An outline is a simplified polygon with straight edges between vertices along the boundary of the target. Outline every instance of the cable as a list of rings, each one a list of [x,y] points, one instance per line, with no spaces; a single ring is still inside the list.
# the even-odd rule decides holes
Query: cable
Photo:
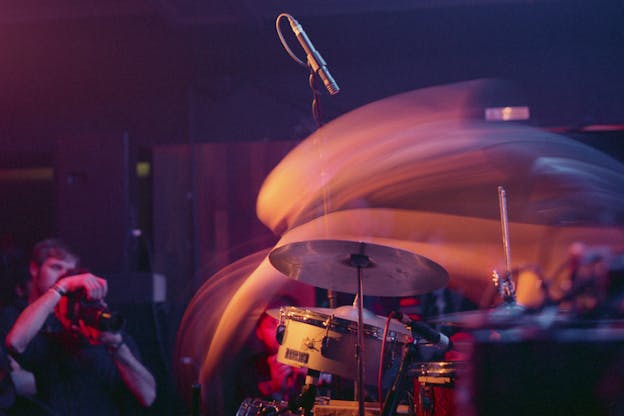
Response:
[[[320,95],[319,91],[316,87],[316,77],[313,71],[310,70],[309,80],[309,84],[312,91],[313,96],[312,107],[312,114],[317,126],[317,129],[323,125],[321,117],[320,98],[319,100]]]
[[[386,320],[384,328],[382,341],[381,346],[379,364],[377,379],[378,401],[379,399],[380,412],[384,411],[383,410],[383,402],[382,398],[383,392],[382,386],[383,368],[383,361],[385,353],[385,349],[387,337],[391,320],[395,315],[395,311],[391,311]]]
[[[292,51],[289,47],[282,34],[280,29],[279,24],[281,18],[286,17],[291,23],[293,19],[292,16],[286,13],[280,13],[276,19],[276,30],[281,43],[284,48],[291,58],[300,65],[306,68],[308,65],[298,58]]]
[[[323,125],[321,118],[320,101],[320,93],[316,86],[316,73],[310,63],[306,63],[298,58],[292,51],[284,38],[279,25],[280,21],[284,17],[288,19],[291,25],[296,24],[298,25],[293,17],[286,13],[280,13],[276,19],[276,30],[281,43],[284,48],[290,57],[301,66],[308,68],[310,73],[309,78],[309,85],[312,91],[313,96],[312,107],[312,115],[318,128]]]

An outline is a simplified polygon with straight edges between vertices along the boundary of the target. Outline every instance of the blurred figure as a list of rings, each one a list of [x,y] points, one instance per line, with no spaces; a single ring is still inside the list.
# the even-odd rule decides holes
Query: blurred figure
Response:
[[[6,415],[8,410],[14,406],[16,399],[16,390],[12,380],[11,379],[11,369],[7,353],[1,345],[0,347],[0,416]]]
[[[121,330],[101,326],[100,313],[96,324],[83,313],[87,305],[99,312],[108,312],[104,302],[107,291],[107,284],[105,280],[89,273],[72,274],[79,262],[78,256],[59,240],[47,239],[35,245],[29,266],[29,272],[32,279],[26,305],[15,304],[5,307],[0,315],[0,326],[6,335],[5,342],[7,349],[17,363],[34,374],[36,382],[36,393],[33,398],[40,404],[40,414],[67,415],[103,415],[136,414],[139,407],[149,407],[155,399],[155,382],[153,377],[138,359],[138,350],[132,339]]]
[[[9,264],[2,272],[0,279],[0,307],[3,307],[11,305],[16,305],[22,309],[27,306],[29,294],[31,290],[31,285],[32,281],[28,271],[28,265],[19,263],[17,264]]]
[[[525,267],[519,271],[517,296],[518,302],[537,311],[550,307],[556,306],[559,313],[565,315],[574,320],[619,319],[624,318],[624,255],[604,246],[590,246],[580,243],[574,243],[569,248],[568,257],[554,276],[544,276],[536,267]]]
[[[37,391],[33,374],[23,369],[12,357],[8,355],[2,342],[0,349],[0,410],[0,414],[23,414],[34,415],[41,414],[39,405],[33,402],[33,397]],[[28,270],[28,265],[20,251],[12,244],[13,240],[5,235],[0,240],[1,263],[0,272],[0,322],[7,321],[3,317],[8,310],[15,308],[22,310],[27,306],[31,284],[31,280]],[[3,327],[0,331],[0,339],[4,340],[8,329]]]
[[[305,381],[307,369],[294,367],[281,363],[276,359],[279,346],[276,336],[279,321],[265,311],[261,316],[254,332],[247,341],[246,346],[243,350],[241,359],[236,361],[240,367],[236,369],[237,378],[236,382],[237,392],[236,403],[240,404],[246,397],[257,398],[268,401],[291,402],[297,398]],[[284,306],[295,306],[299,303],[292,298],[283,296],[272,301],[267,308],[267,311]]]
[[[598,247],[575,243],[570,248],[570,257],[569,262],[571,269],[569,280],[565,286],[567,292],[563,298],[563,307],[567,307],[580,318],[601,319],[611,319],[624,317],[624,257],[607,247]]]

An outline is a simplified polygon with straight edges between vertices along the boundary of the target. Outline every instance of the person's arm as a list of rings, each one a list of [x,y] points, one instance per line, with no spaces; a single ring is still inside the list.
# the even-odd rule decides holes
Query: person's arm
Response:
[[[111,334],[107,337],[103,337],[103,341],[111,354],[114,362],[126,386],[142,406],[149,407],[154,401],[156,397],[156,382],[152,375],[134,355],[128,346],[123,340],[120,334]]]
[[[34,302],[27,306],[18,317],[6,337],[5,342],[8,351],[20,354],[24,351],[35,336],[40,330],[48,317],[53,311],[55,307],[61,298],[61,294],[51,288],[48,290]]]
[[[53,312],[60,299],[63,294],[81,289],[85,290],[88,297],[92,299],[98,299],[103,298],[106,294],[107,288],[106,281],[89,273],[62,278],[42,295],[24,309],[15,322],[6,337],[5,342],[7,349],[12,352],[20,354],[24,351],[35,336],[41,329],[49,315]]]

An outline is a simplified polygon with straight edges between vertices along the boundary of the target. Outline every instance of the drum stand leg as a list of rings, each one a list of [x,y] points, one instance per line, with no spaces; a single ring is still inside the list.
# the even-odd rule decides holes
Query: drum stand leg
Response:
[[[192,393],[191,412],[191,416],[199,416],[200,414],[200,406],[201,398],[200,400],[201,390],[201,385],[198,383],[193,383],[192,387],[191,388]]]
[[[365,416],[364,397],[364,336],[363,313],[363,288],[362,269],[367,267],[371,264],[369,257],[363,254],[351,254],[350,259],[350,265],[357,268],[357,291],[356,295],[357,301],[358,323],[356,350],[357,375],[356,380],[356,394],[358,402],[358,412],[359,416]],[[361,249],[363,252],[363,245]]]
[[[405,374],[415,355],[416,349],[414,343],[410,343],[405,345],[405,349],[401,363],[391,389],[386,396],[382,410],[381,416],[390,416],[394,415],[397,407],[400,396],[400,392],[404,390],[403,384],[406,379]]]
[[[315,403],[317,389],[316,388],[320,375],[320,371],[316,370],[308,369],[306,377],[305,384],[302,388],[302,390],[296,400],[295,411],[299,411],[299,409],[303,409],[305,413],[303,414],[307,415],[311,414],[313,408]]]

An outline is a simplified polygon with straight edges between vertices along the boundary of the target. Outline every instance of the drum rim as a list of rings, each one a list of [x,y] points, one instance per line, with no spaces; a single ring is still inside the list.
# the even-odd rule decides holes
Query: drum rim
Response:
[[[455,376],[458,369],[466,364],[461,361],[434,361],[430,362],[421,362],[413,363],[410,367],[410,374],[417,376],[441,377],[448,376]]]
[[[327,328],[329,323],[329,330],[333,330],[340,333],[344,333],[346,331],[350,333],[357,333],[357,322],[347,319],[330,315],[304,308],[300,308],[292,306],[282,307],[280,311],[280,321],[289,320],[322,328]],[[387,335],[387,341],[392,342],[399,342],[405,344],[409,342],[411,337],[408,333],[401,333],[390,328]],[[364,335],[379,340],[383,340],[383,333],[384,329],[376,326],[365,323],[363,326],[364,330]],[[297,310],[310,315],[315,315],[310,317],[302,314],[303,313],[296,314]]]

